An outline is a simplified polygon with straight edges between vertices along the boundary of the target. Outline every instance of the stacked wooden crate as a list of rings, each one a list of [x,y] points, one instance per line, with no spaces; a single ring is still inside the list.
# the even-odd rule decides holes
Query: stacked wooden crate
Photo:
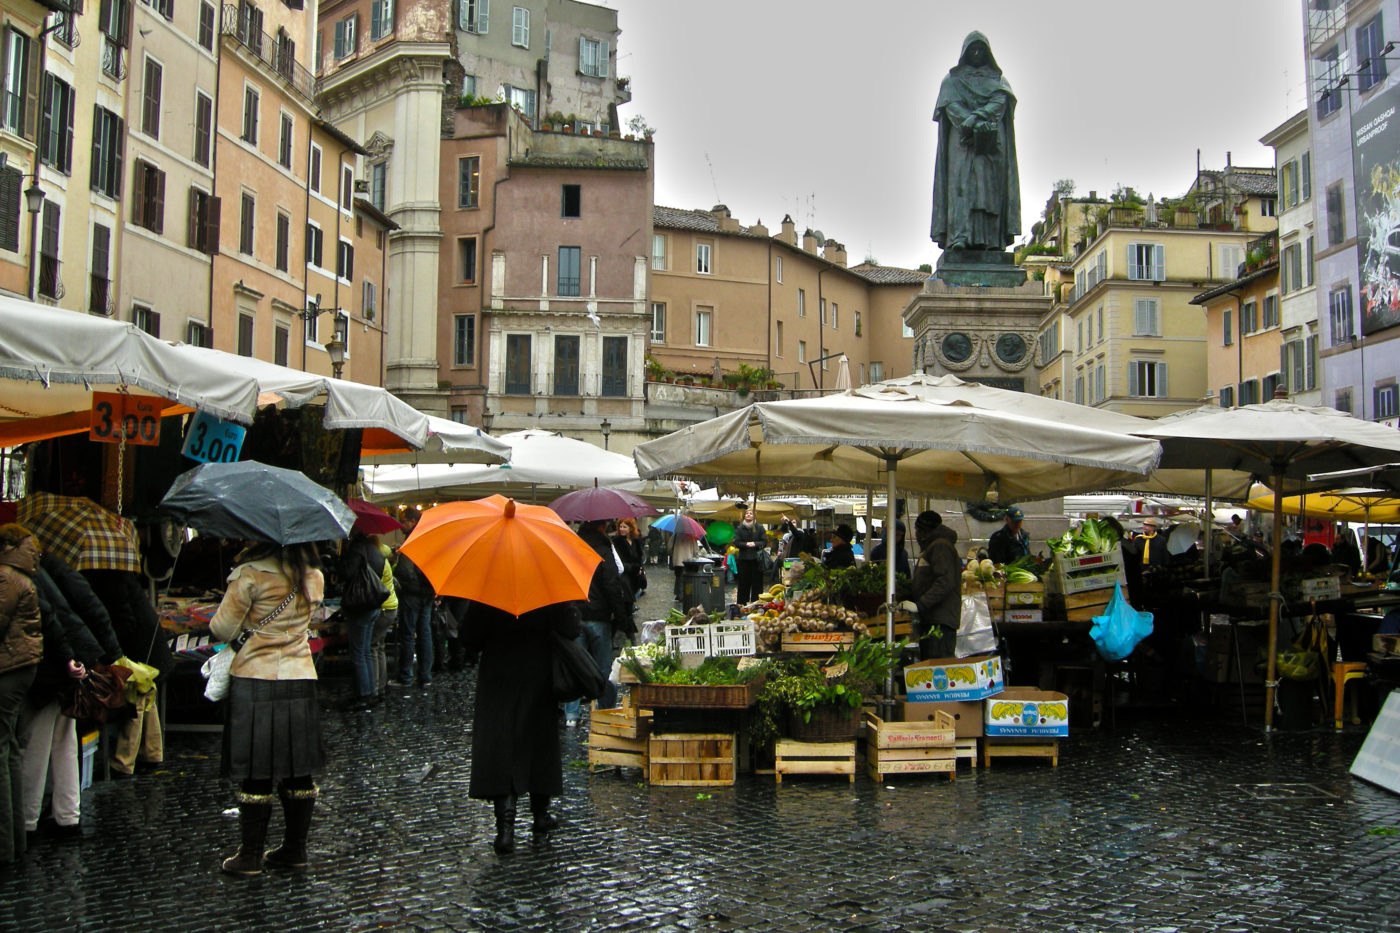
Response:
[[[613,709],[594,709],[590,716],[590,724],[588,760],[591,770],[612,767],[633,767],[646,770],[648,763],[648,741],[652,711],[635,707],[630,697],[624,697],[620,707]]]
[[[784,775],[802,774],[845,775],[852,784],[855,778],[856,740],[821,742],[812,742],[783,738],[775,742],[775,778],[777,783],[782,783]]]
[[[1122,585],[1126,590],[1126,578],[1124,570],[1124,558],[1121,546],[1116,546],[1107,553],[1069,557],[1056,553],[1055,558],[1055,572],[1048,577],[1051,589],[1061,606],[1068,621],[1091,621],[1097,615],[1102,615],[1112,597],[1115,585]]]
[[[931,720],[915,722],[888,722],[872,713],[866,712],[865,751],[868,771],[873,780],[880,781],[892,774],[945,773],[951,781],[956,775],[956,763],[959,753],[953,716],[938,710]]]

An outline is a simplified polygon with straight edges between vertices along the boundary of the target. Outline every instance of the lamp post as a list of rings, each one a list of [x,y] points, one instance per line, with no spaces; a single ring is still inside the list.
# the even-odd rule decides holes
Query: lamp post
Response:
[[[38,220],[45,198],[45,191],[40,187],[37,172],[32,176],[31,185],[24,190],[26,209],[31,214],[27,296],[30,301],[35,300],[36,281],[35,272],[36,258],[38,254]]]
[[[600,425],[600,430],[603,438],[605,451],[609,449],[609,440],[612,428],[610,421],[605,416]]]
[[[480,417],[482,429],[489,433],[495,416],[493,412],[489,409],[484,408]]]
[[[331,363],[333,379],[341,379],[348,343],[348,317],[337,313],[334,318],[333,338],[324,345]]]

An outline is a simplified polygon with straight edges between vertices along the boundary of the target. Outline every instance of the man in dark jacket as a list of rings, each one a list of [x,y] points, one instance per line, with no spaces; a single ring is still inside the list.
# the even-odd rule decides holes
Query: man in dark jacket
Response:
[[[740,606],[745,605],[757,599],[763,579],[763,556],[767,549],[766,535],[762,526],[756,524],[754,510],[747,510],[742,522],[737,526],[732,544],[737,549],[736,560],[738,581],[736,601]]]
[[[1013,506],[1006,511],[1004,518],[1004,527],[991,534],[988,544],[988,557],[995,564],[1002,565],[1009,564],[1021,557],[1029,554],[1030,546],[1029,536],[1022,526],[1024,517],[1023,511],[1018,507]]]
[[[912,575],[911,595],[918,607],[920,639],[919,646],[921,659],[953,657],[961,614],[961,579],[962,565],[956,549],[957,533],[945,525],[936,511],[924,511],[919,514],[915,522],[915,539],[921,555]]]
[[[622,563],[605,532],[606,521],[583,522],[578,534],[602,559],[595,569],[590,585],[588,601],[582,608],[583,628],[580,640],[587,652],[593,657],[605,679],[610,675],[613,661],[613,632],[618,631],[630,636],[636,632],[632,617],[632,603],[622,577]],[[611,708],[617,705],[616,687],[610,681],[603,696],[596,701],[597,708]],[[565,704],[566,725],[573,726],[579,724],[580,702],[572,701]]]
[[[400,553],[395,558],[393,574],[399,602],[399,659],[398,676],[401,686],[410,686],[414,683],[416,661],[418,683],[423,687],[431,686],[434,661],[433,611],[436,594],[431,583],[409,557]],[[416,508],[406,512],[403,522],[406,531],[411,533],[421,515]]]
[[[831,546],[823,558],[823,563],[826,568],[831,570],[848,568],[856,565],[852,543],[855,537],[854,529],[848,524],[842,523],[831,534]]]

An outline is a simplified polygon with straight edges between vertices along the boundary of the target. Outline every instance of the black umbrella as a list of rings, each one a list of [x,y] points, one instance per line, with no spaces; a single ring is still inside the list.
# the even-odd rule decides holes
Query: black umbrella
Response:
[[[355,522],[355,514],[328,489],[315,483],[301,472],[271,466],[254,461],[204,463],[178,476],[159,505],[161,511],[206,535],[235,539],[266,541],[283,545],[345,538]]]

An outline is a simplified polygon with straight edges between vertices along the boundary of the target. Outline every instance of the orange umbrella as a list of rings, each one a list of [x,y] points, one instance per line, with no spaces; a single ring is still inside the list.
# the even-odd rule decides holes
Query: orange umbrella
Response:
[[[487,604],[516,615],[559,602],[586,600],[594,570],[602,559],[548,507],[521,505],[498,494],[484,499],[443,504],[423,512],[417,526],[400,548],[428,578],[439,595],[458,596]]]

